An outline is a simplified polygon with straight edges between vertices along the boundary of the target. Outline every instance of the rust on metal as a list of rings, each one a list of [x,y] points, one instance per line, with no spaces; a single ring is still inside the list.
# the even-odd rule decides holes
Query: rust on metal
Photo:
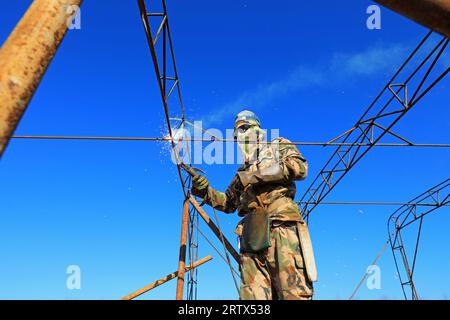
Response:
[[[35,0],[7,39],[0,50],[0,158],[9,142],[9,137],[13,134],[29,103],[58,48],[74,16],[73,8],[81,6],[82,0]]]
[[[448,38],[450,38],[450,0],[375,0],[375,1],[388,8],[431,29],[444,35]]]
[[[199,214],[206,223],[217,237],[218,237],[218,239],[222,241],[222,236],[223,238],[224,244],[229,253],[230,253],[238,264],[240,260],[240,256],[231,244],[221,232],[220,230],[207,214],[197,201],[191,196],[190,196],[189,200],[190,202],[198,212]]]
[[[121,300],[131,300],[167,282],[177,277],[178,273],[178,271],[176,271],[140,289],[132,293],[121,298]],[[201,265],[211,260],[212,260],[212,256],[208,255],[208,256],[193,263],[185,268],[185,271],[188,271]]]
[[[178,267],[178,275],[176,293],[176,300],[183,300],[184,278],[185,273],[186,255],[186,247],[187,237],[189,218],[189,201],[186,199],[183,204],[182,217],[181,233],[180,240],[180,249]]]

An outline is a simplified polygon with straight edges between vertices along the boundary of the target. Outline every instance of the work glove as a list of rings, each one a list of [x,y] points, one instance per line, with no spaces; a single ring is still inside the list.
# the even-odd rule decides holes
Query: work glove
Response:
[[[204,198],[207,192],[207,189],[209,185],[209,182],[206,177],[203,176],[199,174],[196,174],[192,179],[192,193],[197,196]]]

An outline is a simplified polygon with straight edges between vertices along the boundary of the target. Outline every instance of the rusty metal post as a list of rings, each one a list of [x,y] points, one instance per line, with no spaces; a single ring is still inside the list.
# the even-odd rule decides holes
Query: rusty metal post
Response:
[[[228,251],[233,257],[238,264],[240,260],[240,259],[239,255],[232,245],[231,244],[221,232],[220,230],[214,223],[200,205],[191,195],[189,199],[190,202],[199,213],[199,214],[206,223],[217,237],[218,237],[218,239],[222,241],[222,236],[224,241],[225,246]]]
[[[375,0],[375,1],[388,8],[429,28],[442,34],[449,38],[450,38],[450,0]]]
[[[8,38],[0,50],[0,158],[9,142],[9,137],[13,134],[33,95],[57,50],[68,28],[75,13],[74,9],[81,5],[82,0],[34,0],[27,11]]]
[[[131,300],[167,282],[173,279],[178,276],[178,271],[176,271],[140,289],[132,293],[121,298],[121,300]],[[195,262],[185,268],[185,271],[189,271],[211,260],[212,260],[212,256],[208,255],[206,257]]]
[[[180,247],[178,267],[178,275],[176,293],[176,300],[182,300],[183,298],[184,281],[186,257],[186,247],[187,237],[189,218],[189,201],[186,199],[183,204],[182,219],[181,231],[180,242]]]

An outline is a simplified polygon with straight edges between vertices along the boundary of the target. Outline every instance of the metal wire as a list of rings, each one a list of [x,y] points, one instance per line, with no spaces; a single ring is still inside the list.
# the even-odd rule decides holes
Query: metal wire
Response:
[[[231,275],[238,294],[239,296],[239,286],[235,277],[232,271],[233,268],[232,267],[231,262],[228,251],[226,247],[224,238],[220,224],[219,218],[215,209],[214,207],[213,210],[217,226],[220,232],[220,236],[221,242],[223,246],[223,249],[225,253],[227,265],[229,266]]]
[[[401,206],[405,205],[423,207],[433,207],[437,205],[435,203],[405,202],[384,202],[356,201],[351,202],[351,201],[329,202],[319,202],[321,203],[308,202],[300,201],[299,204],[310,204],[331,205],[373,205],[380,206],[378,205],[385,206]],[[441,206],[450,206],[450,204],[444,204]]]
[[[194,223],[194,225],[199,233],[204,237],[207,242],[216,252],[222,260],[226,263],[228,263],[226,258],[220,253],[219,249],[215,246],[214,245],[208,237],[204,234],[196,223]],[[232,271],[235,275],[240,276],[240,274],[231,266]]]
[[[151,141],[170,142],[177,139],[175,139],[168,137],[137,137],[115,136],[75,136],[53,135],[18,135],[9,137],[12,139],[33,140],[82,140],[105,141]],[[343,146],[357,146],[366,147],[370,146],[375,147],[423,147],[450,148],[450,143],[372,143],[348,143],[326,142],[321,142],[293,141],[291,142],[279,142],[280,145],[318,146],[325,147],[332,146],[336,147]],[[191,138],[187,139],[183,139],[182,142],[222,142],[224,143],[237,142],[233,139],[217,139],[215,140],[203,138]]]

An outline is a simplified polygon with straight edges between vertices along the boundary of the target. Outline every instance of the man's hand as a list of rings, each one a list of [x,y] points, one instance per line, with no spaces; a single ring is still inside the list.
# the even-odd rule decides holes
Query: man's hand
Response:
[[[204,199],[207,194],[209,183],[209,182],[206,177],[203,176],[199,174],[196,174],[192,179],[192,188],[191,190],[192,194],[196,196]]]
[[[207,189],[209,185],[209,182],[206,177],[203,176],[199,174],[195,175],[192,180],[193,188],[198,189],[196,190],[202,191]]]

